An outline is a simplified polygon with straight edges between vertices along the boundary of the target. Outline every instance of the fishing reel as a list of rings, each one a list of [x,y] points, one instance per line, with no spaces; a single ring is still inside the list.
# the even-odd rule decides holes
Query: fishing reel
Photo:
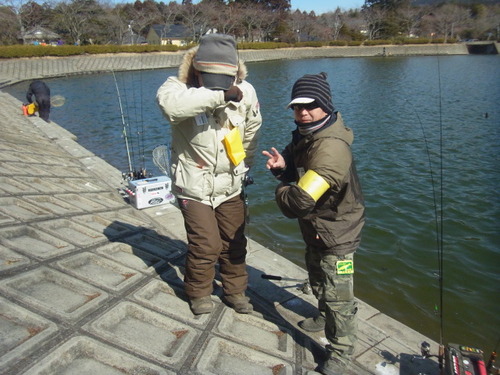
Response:
[[[136,170],[125,173],[122,173],[122,176],[123,180],[128,181],[140,180],[145,179],[151,177],[151,173],[148,173],[146,169],[142,168],[144,169],[142,169],[138,171]]]
[[[243,180],[243,184],[245,188],[246,187],[253,184],[254,182],[253,176],[252,178],[249,174],[246,174]]]

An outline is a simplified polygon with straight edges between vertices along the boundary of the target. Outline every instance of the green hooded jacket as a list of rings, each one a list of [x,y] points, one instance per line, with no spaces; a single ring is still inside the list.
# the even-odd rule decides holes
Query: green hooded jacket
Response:
[[[364,209],[364,198],[350,147],[354,138],[352,131],[344,125],[341,114],[337,112],[335,122],[312,134],[300,138],[298,142],[291,142],[282,153],[286,161],[286,169],[278,178],[283,182],[276,188],[276,201],[283,214],[290,218],[297,218],[306,246],[337,255],[344,255],[354,252],[359,245],[361,237],[361,231],[365,221]],[[330,188],[316,201],[304,190],[296,184],[305,173],[311,169],[318,173],[328,184]]]

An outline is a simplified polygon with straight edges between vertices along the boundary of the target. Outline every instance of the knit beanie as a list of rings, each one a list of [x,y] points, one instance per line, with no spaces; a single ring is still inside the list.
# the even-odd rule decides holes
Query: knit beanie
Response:
[[[327,74],[323,72],[315,75],[307,74],[297,80],[292,88],[291,101],[286,108],[289,108],[295,104],[308,104],[315,101],[327,114],[333,114],[334,109],[330,87],[327,81]]]
[[[193,64],[194,68],[201,72],[203,80],[204,86],[210,89],[216,89],[227,90],[233,85],[238,69],[238,58],[235,39],[232,36],[223,34],[209,34],[202,37],[200,41],[199,47],[194,57]]]

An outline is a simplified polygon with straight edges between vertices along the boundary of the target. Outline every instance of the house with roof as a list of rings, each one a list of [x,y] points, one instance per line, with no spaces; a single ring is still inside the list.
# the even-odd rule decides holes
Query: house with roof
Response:
[[[22,34],[18,37],[23,40],[24,44],[37,44],[35,45],[44,44],[57,44],[61,37],[60,35],[46,28],[40,26],[36,26]]]
[[[155,44],[166,45],[171,44],[179,46],[184,46],[188,44],[191,35],[188,29],[183,25],[177,24],[169,25],[159,24],[155,24],[151,26],[151,27],[146,37],[146,41],[150,44]]]

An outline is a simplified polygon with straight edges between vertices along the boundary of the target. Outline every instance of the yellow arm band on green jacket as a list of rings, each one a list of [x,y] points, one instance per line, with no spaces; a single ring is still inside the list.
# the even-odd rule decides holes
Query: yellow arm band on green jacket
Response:
[[[298,186],[305,190],[316,202],[330,187],[324,178],[323,178],[313,170],[309,170],[299,179]]]

